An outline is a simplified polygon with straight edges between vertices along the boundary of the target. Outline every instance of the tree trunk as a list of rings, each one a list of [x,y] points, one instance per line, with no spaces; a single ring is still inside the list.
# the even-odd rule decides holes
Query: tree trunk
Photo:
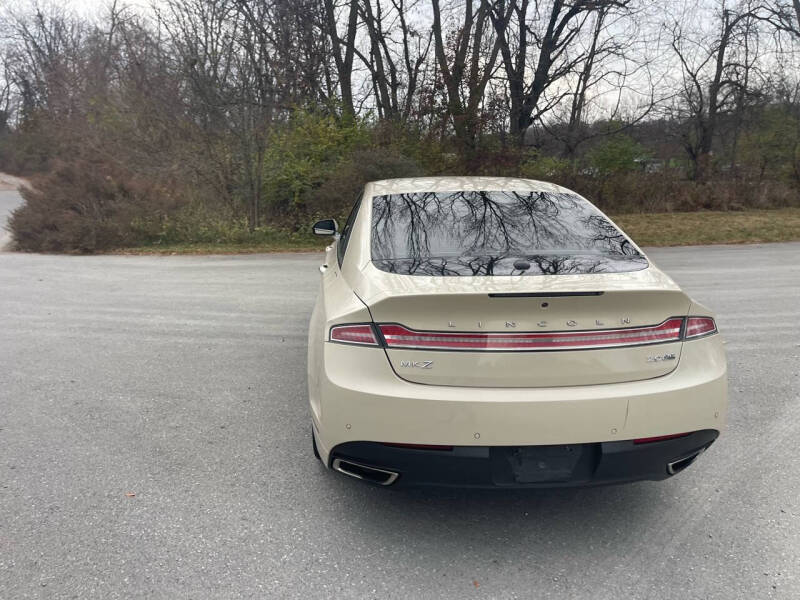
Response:
[[[326,21],[333,55],[337,68],[342,106],[343,117],[352,119],[355,114],[352,85],[352,72],[357,28],[358,0],[349,0],[348,24],[344,44],[344,54],[342,54],[342,41],[339,37],[336,18],[334,0],[324,0]]]
[[[799,31],[800,33],[800,0],[793,0],[793,5],[795,12],[797,20],[798,33]]]

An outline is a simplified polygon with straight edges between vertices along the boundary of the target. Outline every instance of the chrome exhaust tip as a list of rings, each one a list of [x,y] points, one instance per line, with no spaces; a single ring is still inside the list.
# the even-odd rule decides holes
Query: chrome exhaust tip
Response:
[[[391,471],[368,466],[339,458],[335,458],[332,463],[333,469],[348,476],[386,486],[393,484],[399,476],[399,473]]]
[[[667,464],[667,472],[671,475],[676,474],[690,466],[707,448],[701,448],[700,450]]]

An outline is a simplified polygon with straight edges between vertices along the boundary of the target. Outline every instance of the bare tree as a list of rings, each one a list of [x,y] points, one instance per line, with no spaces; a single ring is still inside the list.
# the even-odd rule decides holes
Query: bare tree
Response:
[[[686,25],[676,22],[671,25],[671,46],[681,66],[683,84],[681,92],[682,106],[686,114],[676,116],[686,120],[688,125],[683,135],[683,144],[692,164],[692,177],[702,182],[709,174],[711,154],[720,116],[734,105],[736,98],[747,90],[747,75],[751,59],[743,63],[741,54],[735,51],[744,43],[744,39],[753,32],[752,21],[758,17],[758,6],[747,4],[732,8],[723,0],[716,14],[716,33],[712,38],[700,32],[693,35],[686,31]]]
[[[529,14],[530,6],[529,0],[493,0],[492,22],[500,40],[504,67],[509,84],[510,108],[510,132],[521,142],[529,126],[565,98],[563,94],[558,94],[544,102],[546,92],[558,82],[574,74],[577,66],[585,59],[583,53],[571,54],[567,51],[572,47],[587,24],[589,15],[594,12],[607,11],[612,7],[626,7],[630,0],[577,0],[570,2],[563,0],[554,0],[550,3],[537,3],[533,5],[534,15]],[[538,53],[533,70],[532,77],[528,77],[528,53],[535,49]],[[594,24],[599,24],[602,30],[602,19]]]
[[[84,80],[80,68],[80,49],[86,34],[84,25],[67,13],[62,7],[51,6],[37,7],[32,14],[8,12],[7,22],[9,43],[6,62],[12,79],[22,95],[22,108],[27,116],[38,108],[46,107],[50,111],[66,116],[77,107],[73,104],[80,95],[75,93]]]
[[[800,37],[800,0],[779,0],[765,4],[764,8],[767,15],[767,19],[780,30],[794,35]]]
[[[500,36],[491,35],[491,6],[484,0],[480,0],[477,8],[472,0],[466,0],[461,21],[455,33],[452,53],[446,45],[439,0],[432,0],[433,16],[433,34],[436,58],[446,91],[448,111],[462,155],[469,158],[475,151],[479,127],[479,111],[487,85],[494,73],[497,57],[503,42]]]
[[[344,37],[340,37],[338,23],[338,7],[335,0],[323,0],[328,34],[331,45],[331,51],[335,61],[340,89],[343,112],[346,118],[352,118],[355,114],[355,107],[353,97],[352,75],[355,52],[358,20],[358,0],[346,0],[345,5],[347,18]]]
[[[581,145],[595,138],[615,135],[631,129],[649,117],[662,100],[652,79],[650,58],[645,46],[649,40],[635,36],[620,37],[617,30],[623,27],[630,30],[630,20],[636,16],[629,6],[615,6],[607,5],[599,8],[590,16],[592,23],[577,54],[582,57],[582,61],[576,63],[573,75],[564,79],[559,86],[569,91],[560,104],[553,108],[550,115],[540,117],[539,124],[548,135],[563,144],[562,154],[565,159],[574,160]],[[629,97],[638,98],[634,104]],[[661,93],[669,94],[673,93],[668,90]]]
[[[416,2],[406,3],[406,0],[392,0],[388,8],[382,0],[363,0],[360,6],[361,19],[365,25],[370,49],[367,55],[356,49],[356,53],[370,73],[379,117],[388,120],[406,120],[409,116],[418,85],[422,66],[427,57],[432,37],[431,31],[425,37],[409,24],[407,17]],[[395,42],[392,36],[399,33],[400,43]]]

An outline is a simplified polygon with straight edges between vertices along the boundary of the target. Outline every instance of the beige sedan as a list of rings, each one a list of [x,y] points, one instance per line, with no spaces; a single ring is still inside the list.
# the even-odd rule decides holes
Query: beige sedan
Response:
[[[475,177],[436,177],[378,181],[367,184],[341,231],[333,219],[316,223],[315,234],[333,236],[322,266],[320,290],[309,327],[308,381],[314,451],[324,465],[346,475],[384,485],[441,485],[491,487],[546,487],[666,479],[687,467],[715,441],[725,421],[727,402],[726,359],[711,310],[690,299],[606,216],[580,195],[556,185],[524,179]]]

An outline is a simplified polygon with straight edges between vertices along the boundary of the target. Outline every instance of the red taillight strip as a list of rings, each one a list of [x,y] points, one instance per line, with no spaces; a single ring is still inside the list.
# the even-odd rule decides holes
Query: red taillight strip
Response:
[[[356,324],[354,325],[342,325],[332,327],[330,331],[330,341],[353,344],[379,346],[378,341],[370,324]]]
[[[687,339],[695,338],[712,334],[717,332],[716,324],[713,318],[709,317],[688,317],[687,322],[685,337]]]
[[[474,349],[504,351],[607,348],[659,343],[680,340],[683,318],[675,317],[654,326],[609,330],[547,333],[449,333],[413,331],[400,325],[386,324],[379,326],[388,348],[399,348],[467,350]]]

